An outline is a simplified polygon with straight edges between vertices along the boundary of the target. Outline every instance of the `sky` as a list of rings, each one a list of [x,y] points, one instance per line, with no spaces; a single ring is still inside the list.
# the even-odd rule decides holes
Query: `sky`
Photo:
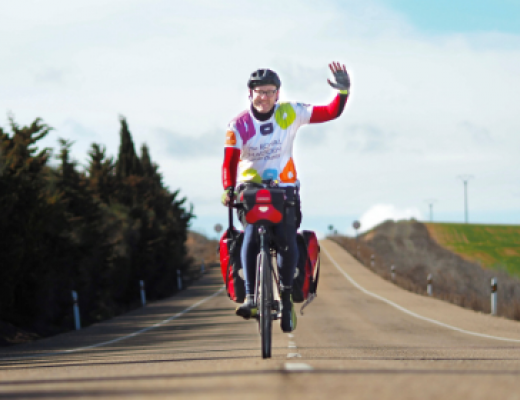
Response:
[[[58,149],[58,138],[73,140],[72,155],[80,165],[86,165],[88,149],[93,142],[105,145],[109,154],[117,156],[119,143],[119,115],[125,116],[137,148],[146,143],[170,190],[180,189],[194,207],[193,229],[213,237],[215,224],[227,225],[226,209],[220,204],[223,148],[227,123],[248,106],[246,82],[251,71],[264,66],[276,70],[282,79],[281,98],[319,105],[327,104],[335,94],[326,82],[330,75],[328,64],[336,60],[346,65],[352,80],[351,94],[342,116],[333,122],[300,128],[295,144],[295,161],[302,187],[303,227],[325,235],[330,224],[340,233],[353,234],[352,221],[359,220],[363,231],[387,219],[410,219],[443,222],[464,222],[464,185],[460,177],[470,174],[467,189],[469,223],[520,224],[520,2],[507,0],[485,1],[340,0],[302,1],[190,0],[77,0],[73,2],[21,0],[0,5],[0,126],[7,127],[10,113],[19,125],[29,124],[38,116],[55,129],[40,144]]]

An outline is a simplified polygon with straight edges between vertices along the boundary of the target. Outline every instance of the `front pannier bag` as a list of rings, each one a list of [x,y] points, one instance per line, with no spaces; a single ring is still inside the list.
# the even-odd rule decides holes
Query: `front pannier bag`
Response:
[[[240,254],[244,233],[235,229],[234,228],[233,233],[230,238],[228,229],[223,234],[219,243],[219,249],[221,269],[224,282],[226,286],[227,293],[230,299],[238,303],[243,303],[245,298],[245,285],[242,268]]]
[[[319,258],[320,249],[317,237],[315,232],[304,230],[297,233],[297,243],[299,251],[299,257],[294,279],[293,284],[293,302],[300,303],[305,301],[316,294],[319,276],[320,263]]]
[[[256,189],[247,189],[241,192],[240,199],[243,205],[245,213],[245,219],[248,224],[262,224],[266,226],[271,226],[275,224],[281,223],[283,219],[285,192],[283,189]]]

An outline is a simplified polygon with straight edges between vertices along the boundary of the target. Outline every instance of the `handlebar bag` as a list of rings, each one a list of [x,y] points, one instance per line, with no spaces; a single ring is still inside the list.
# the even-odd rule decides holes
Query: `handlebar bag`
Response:
[[[219,250],[221,270],[222,275],[229,298],[235,302],[239,303],[243,303],[245,298],[245,283],[243,278],[243,274],[240,253],[244,236],[243,232],[234,229],[231,238],[228,230],[224,231],[219,243]]]
[[[266,226],[271,226],[282,222],[284,213],[285,190],[273,188],[268,189],[264,188],[259,189],[255,188],[251,189],[245,189],[240,194],[240,201],[243,206],[245,214],[245,219],[248,224],[262,224]]]
[[[320,264],[320,247],[315,232],[304,230],[297,233],[297,242],[299,253],[298,263],[295,272],[295,276],[293,282],[293,301],[297,303],[305,302],[310,294],[316,294],[319,276]]]

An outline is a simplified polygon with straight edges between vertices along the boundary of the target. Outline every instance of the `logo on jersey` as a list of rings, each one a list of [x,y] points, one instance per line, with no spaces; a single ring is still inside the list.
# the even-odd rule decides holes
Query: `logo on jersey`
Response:
[[[280,174],[280,178],[283,183],[292,183],[296,182],[297,178],[297,176],[295,166],[292,158],[290,158],[287,163],[283,170]]]
[[[226,140],[225,144],[228,145],[232,146],[236,145],[236,137],[234,132],[230,130],[228,130],[226,134]]]
[[[290,103],[280,103],[275,113],[275,119],[277,123],[282,129],[286,129],[295,121],[296,117],[296,113],[294,109]]]
[[[274,132],[274,127],[272,123],[270,121],[269,123],[261,125],[260,127],[260,131],[262,135],[268,135]]]

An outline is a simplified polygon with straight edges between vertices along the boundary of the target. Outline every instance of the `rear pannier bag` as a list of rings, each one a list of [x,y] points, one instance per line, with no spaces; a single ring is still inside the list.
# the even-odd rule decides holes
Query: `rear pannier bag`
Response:
[[[227,293],[230,299],[238,303],[243,303],[245,298],[245,281],[244,283],[240,254],[244,235],[242,231],[234,229],[232,237],[229,237],[229,232],[227,229],[222,236],[219,243],[219,250],[221,269],[224,282],[226,286]]]
[[[312,231],[308,231],[304,230],[297,233],[297,242],[299,253],[299,257],[293,282],[293,288],[292,293],[294,303],[301,303],[308,299],[310,294],[316,294],[319,276],[320,263],[319,259],[320,253],[320,248],[316,234]]]

